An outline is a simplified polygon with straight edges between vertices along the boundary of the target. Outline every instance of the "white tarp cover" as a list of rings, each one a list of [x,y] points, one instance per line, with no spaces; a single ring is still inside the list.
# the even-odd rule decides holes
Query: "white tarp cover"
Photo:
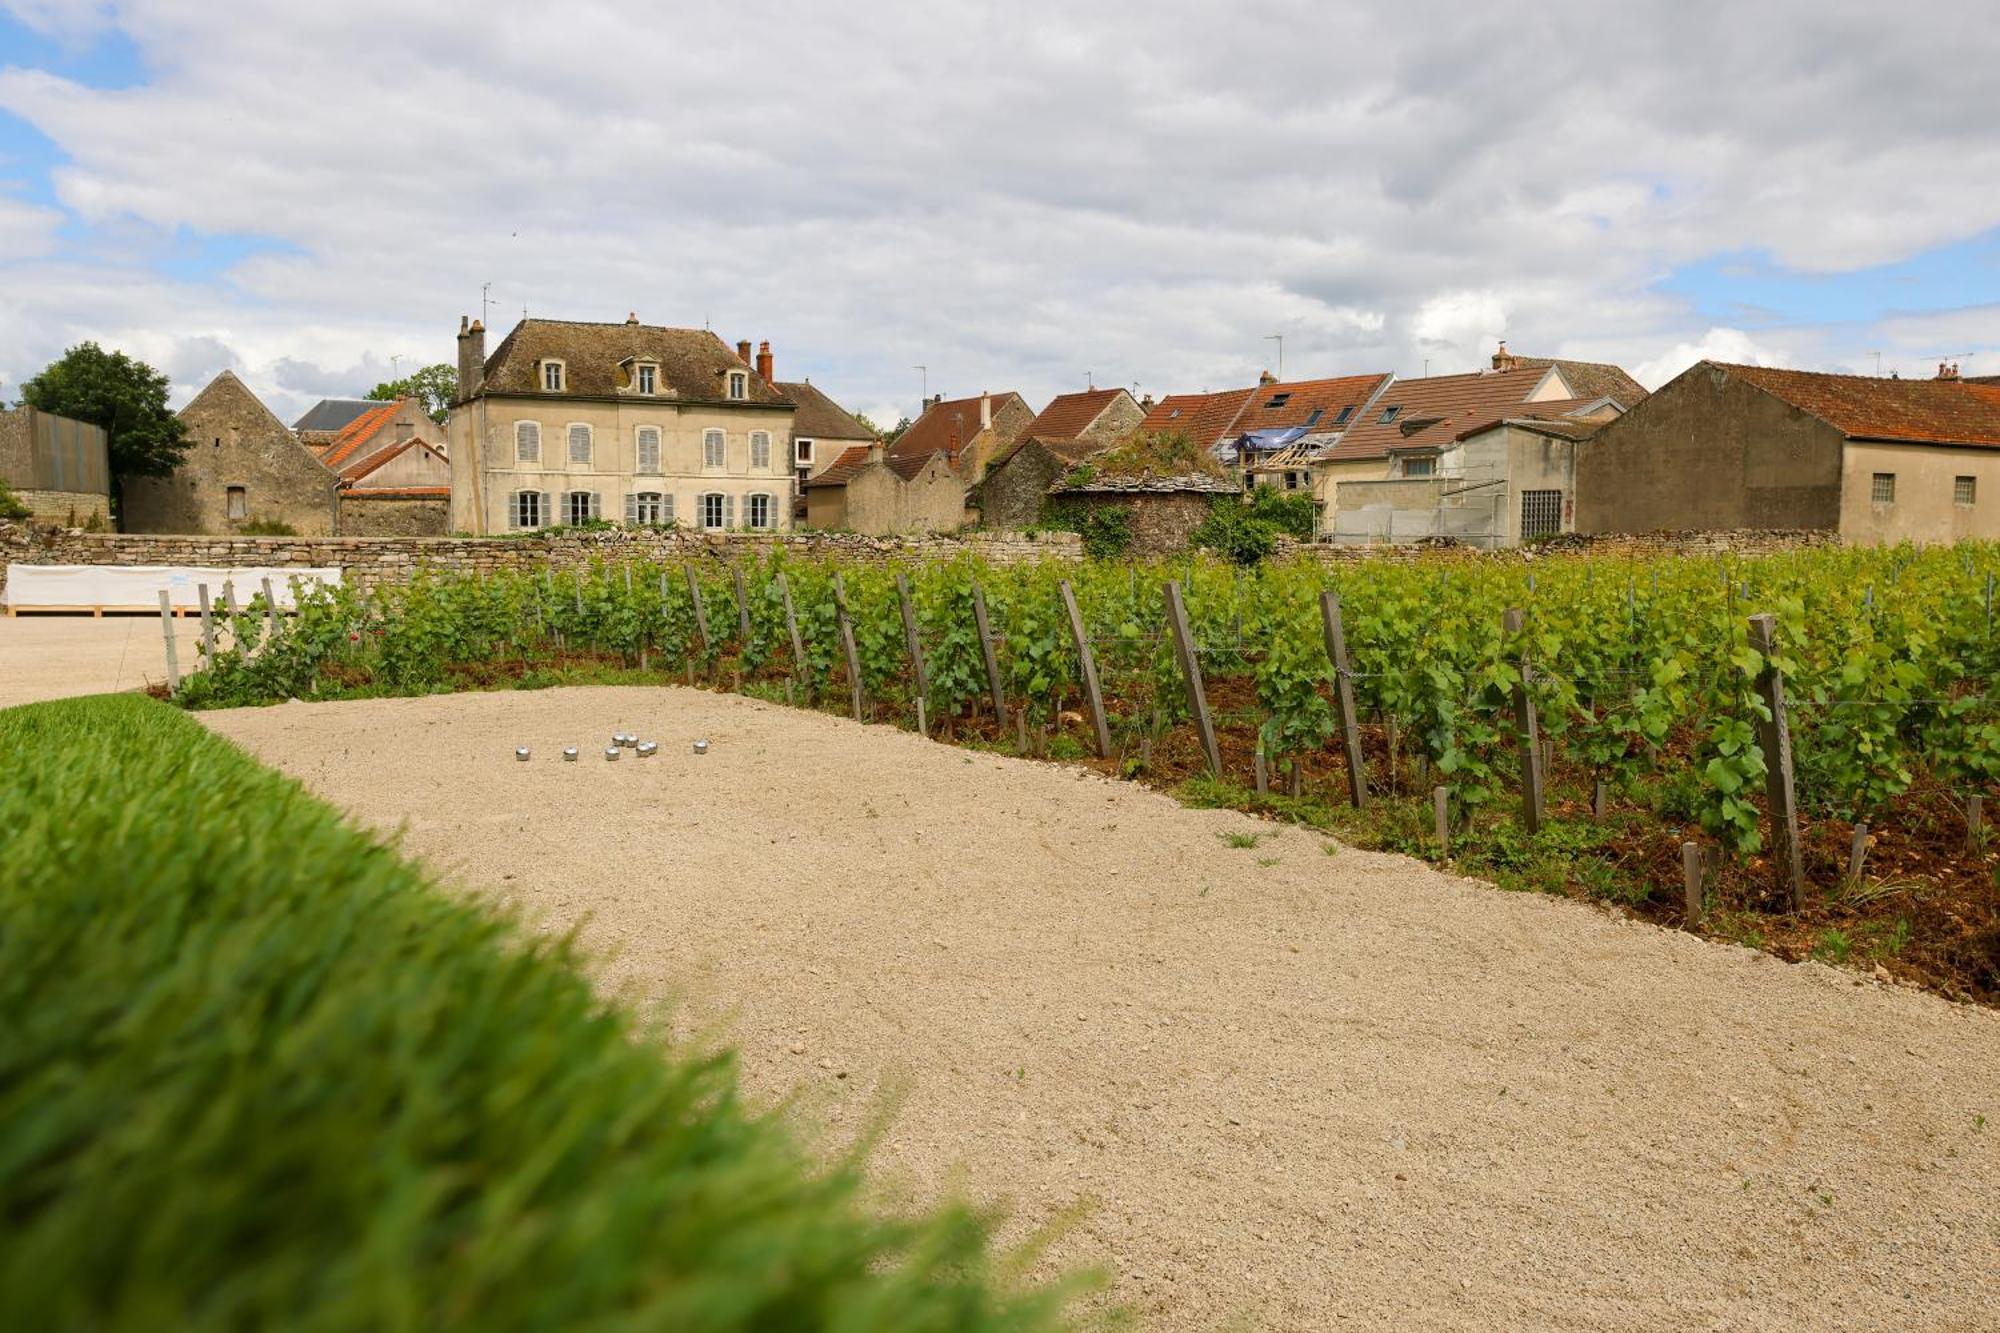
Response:
[[[291,582],[341,584],[342,578],[339,568],[259,567],[208,568],[198,567],[12,564],[6,569],[5,604],[18,609],[65,607],[135,610],[158,610],[160,590],[167,589],[175,609],[199,609],[198,585],[207,583],[212,604],[222,606],[224,582],[231,583],[240,607],[261,593],[261,580],[269,577],[278,608],[293,606]]]

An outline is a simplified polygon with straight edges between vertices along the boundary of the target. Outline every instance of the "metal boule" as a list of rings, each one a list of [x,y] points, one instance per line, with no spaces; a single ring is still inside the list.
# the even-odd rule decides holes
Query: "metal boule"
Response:
[[[707,753],[709,748],[709,741],[705,739],[697,739],[693,744],[694,752],[698,755],[702,755]]]
[[[563,751],[563,758],[565,762],[576,762],[579,756],[579,751],[577,746],[568,746]]]
[[[526,746],[516,747],[515,754],[517,761],[524,762],[530,761],[531,753],[530,748]]]
[[[604,754],[607,761],[615,761],[620,757],[621,751],[618,746],[614,745],[606,747]]]
[[[636,755],[640,758],[647,758],[657,752],[658,746],[656,742],[650,741],[639,741],[635,748]]]

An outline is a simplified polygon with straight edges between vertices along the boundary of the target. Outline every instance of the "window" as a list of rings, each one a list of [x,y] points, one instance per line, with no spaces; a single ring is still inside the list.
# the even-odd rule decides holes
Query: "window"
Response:
[[[796,466],[809,467],[813,461],[814,440],[805,438],[795,440],[795,455],[794,462]]]
[[[707,493],[700,497],[700,520],[704,530],[721,530],[726,527],[731,516],[729,511],[733,506],[727,502],[731,498],[719,493]]]
[[[635,470],[640,473],[655,474],[661,472],[660,449],[660,432],[657,427],[643,426],[638,428],[636,436],[636,453]]]
[[[1323,408],[1314,408],[1304,423],[1304,426],[1309,429],[1316,426],[1322,418],[1324,410]]]
[[[549,360],[542,363],[542,377],[544,391],[554,393],[564,391],[564,364],[559,361]]]
[[[660,524],[666,521],[667,507],[661,492],[641,492],[626,496],[626,523],[631,524]]]
[[[1976,503],[1976,478],[1972,476],[1957,476],[1954,481],[1953,497],[1955,504],[1970,507]]]
[[[810,466],[801,466],[796,469],[796,487],[801,490],[809,483],[812,474]]]
[[[528,421],[517,422],[515,430],[517,462],[528,463],[536,463],[540,461],[540,441],[541,435],[539,423]]]
[[[1432,478],[1435,474],[1435,460],[1427,458],[1408,458],[1403,461],[1403,475],[1407,478]]]
[[[231,519],[242,519],[247,517],[247,492],[244,486],[228,486],[226,492],[226,507],[227,517]]]
[[[637,367],[636,383],[638,392],[643,395],[652,395],[656,393],[657,367],[650,364],[642,364]]]
[[[1563,493],[1559,490],[1530,490],[1522,492],[1522,502],[1520,540],[1525,541],[1541,535],[1560,531]]]
[[[592,428],[586,424],[576,423],[568,427],[568,462],[573,465],[590,466],[592,459]]]
[[[746,508],[747,523],[751,529],[762,530],[771,528],[773,508],[772,498],[769,494],[757,493],[747,497]]]
[[[1342,407],[1336,417],[1334,425],[1344,425],[1350,418],[1355,410],[1354,405],[1350,404]]]
[[[1286,406],[1292,394],[1288,391],[1273,394],[1265,406],[1267,410],[1276,409]]]
[[[1871,499],[1874,504],[1889,504],[1895,502],[1896,474],[1890,473],[1875,473],[1872,477]]]
[[[571,491],[565,495],[565,522],[571,525],[582,525],[599,518],[599,497],[595,492]]]
[[[1400,405],[1392,405],[1385,408],[1377,424],[1386,425],[1394,421],[1400,411]]]
[[[717,428],[704,431],[703,442],[703,464],[704,468],[721,469],[725,464],[725,433]]]
[[[510,509],[511,526],[518,528],[538,528],[545,522],[546,516],[543,510],[543,494],[535,491],[521,491],[513,494]]]
[[[753,470],[769,470],[771,460],[770,437],[769,432],[753,431],[750,435],[750,462]]]
[[[1300,483],[1300,474],[1295,471],[1285,471],[1284,476],[1284,485],[1286,490],[1298,490]]]
[[[747,373],[733,371],[728,374],[727,395],[730,400],[744,400],[747,396]]]

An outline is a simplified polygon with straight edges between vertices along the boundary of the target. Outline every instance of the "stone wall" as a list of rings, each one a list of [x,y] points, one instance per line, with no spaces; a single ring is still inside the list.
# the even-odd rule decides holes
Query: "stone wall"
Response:
[[[95,517],[99,526],[109,528],[108,497],[101,493],[42,490],[18,490],[15,495],[30,509],[33,521],[45,524],[67,526],[86,526]]]
[[[1065,492],[1060,499],[1067,506],[1125,509],[1130,514],[1131,542],[1127,554],[1135,559],[1182,553],[1188,549],[1192,532],[1205,521],[1211,510],[1212,494],[1201,492],[1070,492]]]
[[[449,532],[449,499],[385,497],[350,490],[341,492],[339,502],[339,529],[342,536],[365,537],[441,537]]]
[[[1838,534],[1822,529],[1745,529],[1739,530],[1660,532],[1636,534],[1563,534],[1547,541],[1519,547],[1490,550],[1448,541],[1368,545],[1300,542],[1280,536],[1276,554],[1280,557],[1299,554],[1333,565],[1373,560],[1404,564],[1456,559],[1529,560],[1568,556],[1604,558],[1714,555],[1721,553],[1756,556],[1842,544]]]
[[[459,573],[485,573],[507,569],[579,566],[598,560],[642,558],[664,561],[758,555],[780,548],[806,558],[825,556],[878,562],[905,557],[944,560],[966,552],[1000,563],[1082,559],[1080,538],[1068,533],[980,533],[961,538],[946,536],[875,538],[846,533],[760,534],[703,534],[645,529],[561,534],[544,538],[388,537],[272,537],[97,534],[0,523],[0,576],[6,563],[97,565],[336,567],[355,585],[406,581],[420,568]]]
[[[984,522],[999,528],[1023,528],[1037,523],[1041,518],[1049,489],[1067,468],[1064,463],[1039,442],[1029,441],[1000,464],[989,469],[979,488],[978,506]]]

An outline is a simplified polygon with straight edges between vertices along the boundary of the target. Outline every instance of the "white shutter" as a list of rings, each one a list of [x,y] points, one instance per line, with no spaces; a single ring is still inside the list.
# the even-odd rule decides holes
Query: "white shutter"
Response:
[[[601,493],[591,492],[589,500],[589,518],[595,520],[601,517],[602,508],[601,503]]]
[[[723,529],[732,529],[735,525],[735,497],[732,493],[724,496],[723,513]]]
[[[674,519],[674,496],[672,492],[667,492],[662,495],[662,518],[663,522],[671,523]]]
[[[624,497],[624,522],[628,525],[635,525],[639,522],[638,503],[638,496],[633,493],[626,493]]]
[[[548,526],[554,522],[553,492],[540,492],[540,510],[538,526]]]
[[[507,500],[508,512],[508,528],[517,530],[520,526],[520,492],[509,493]]]

